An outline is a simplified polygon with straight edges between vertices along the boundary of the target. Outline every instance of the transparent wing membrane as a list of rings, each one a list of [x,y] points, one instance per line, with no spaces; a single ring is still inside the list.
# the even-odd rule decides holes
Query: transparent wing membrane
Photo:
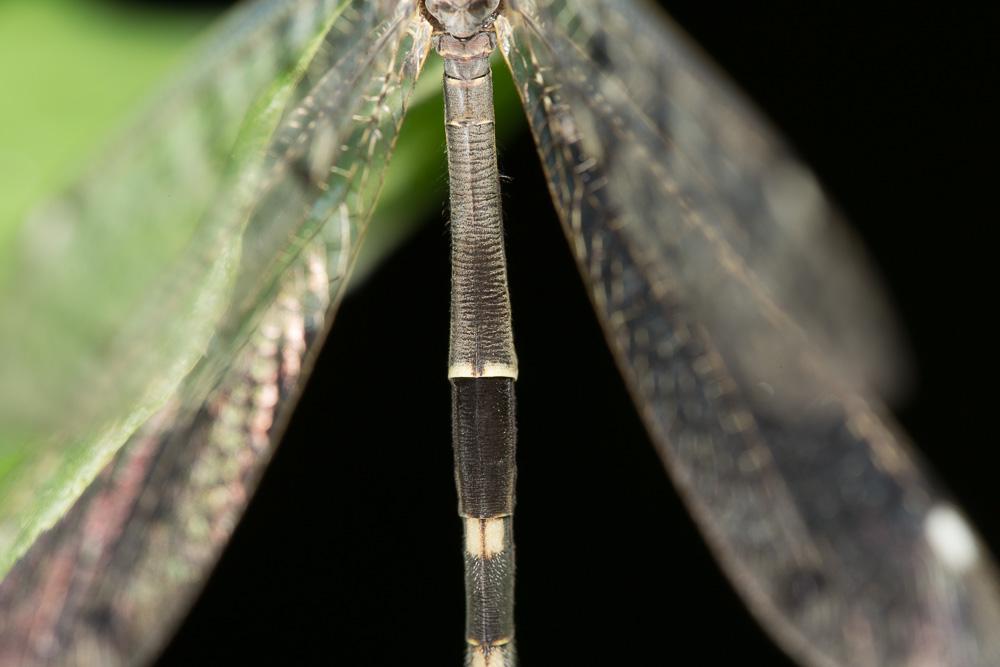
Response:
[[[15,385],[3,382],[4,407],[17,419],[25,464],[10,478],[21,485],[0,490],[25,497],[79,457],[99,447],[116,456],[65,517],[35,543],[0,586],[0,662],[106,664],[140,662],[159,646],[224,546],[267,458],[308,363],[310,349],[323,339],[370,218],[412,89],[430,47],[429,27],[416,13],[417,1],[273,0],[253,3],[231,16],[183,80],[152,109],[94,174],[25,225],[19,269],[23,279],[1,324],[0,338],[62,355],[46,365],[60,376],[32,378],[30,349],[11,371],[30,393],[53,395],[48,403],[22,395],[23,408],[5,402]],[[0,523],[0,552],[15,556],[34,541],[45,522]],[[79,280],[100,280],[109,302],[75,304]],[[60,516],[75,498],[49,499],[28,514]],[[32,342],[14,328],[13,308],[42,340]],[[100,468],[69,471],[84,489]],[[50,235],[61,231],[73,239],[53,249]],[[71,456],[56,446],[68,439],[80,443]],[[121,265],[113,272],[94,268],[101,262]],[[76,563],[68,575],[59,568]]]
[[[895,363],[892,325],[860,251],[814,181],[752,109],[686,43],[682,35],[656,12],[626,1],[510,0],[498,24],[499,41],[518,87],[565,230],[616,358],[661,456],[720,561],[756,615],[791,654],[810,665],[996,665],[1000,655],[994,633],[1000,614],[993,565],[959,513],[928,481],[911,451],[871,394],[870,386],[891,378]]]

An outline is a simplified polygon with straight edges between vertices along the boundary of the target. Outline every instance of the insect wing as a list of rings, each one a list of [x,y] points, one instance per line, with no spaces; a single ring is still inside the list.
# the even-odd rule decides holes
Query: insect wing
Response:
[[[248,215],[267,167],[266,149],[284,110],[293,107],[308,61],[344,52],[346,34],[356,41],[372,33],[393,13],[387,5],[306,0],[299,2],[255,2],[234,13],[207,42],[185,73],[163,93],[85,178],[25,221],[0,281],[0,340],[5,371],[0,382],[0,459],[5,473],[0,482],[0,572],[4,572],[33,537],[35,526],[51,524],[71,499],[57,488],[82,488],[126,437],[166,399],[202,354],[220,323],[234,279]],[[324,39],[331,26],[349,22],[353,28]]]
[[[107,448],[110,457],[127,437],[127,442],[92,484],[84,471],[75,472],[85,492],[62,520],[36,540],[47,524],[23,521],[7,557],[31,546],[0,586],[0,656],[18,663],[116,664],[141,662],[152,655],[188,604],[228,538],[269,455],[307,366],[309,350],[323,338],[365,231],[415,81],[429,49],[429,28],[416,13],[417,2],[356,2],[256,2],[233,15],[215,37],[223,42],[207,50],[193,75],[183,79],[97,173],[25,226],[25,239],[36,239],[57,222],[95,231],[97,248],[107,256],[127,250],[126,230],[140,228],[151,235],[193,216],[189,237],[166,258],[130,303],[101,323],[102,343],[116,352],[110,360],[94,355],[80,367],[110,361],[97,383],[109,387],[109,404],[92,408],[67,399],[68,418],[46,433],[49,414],[38,415],[37,442],[53,441],[51,457],[36,466],[42,487],[51,481],[60,438],[82,438],[86,448]],[[86,243],[58,258],[85,278],[93,267],[95,247]],[[158,390],[167,396],[138,410],[126,393],[146,397],[163,376],[176,372],[183,378]],[[22,298],[42,302],[67,286],[68,276]],[[60,516],[74,498],[52,500],[38,493],[49,504],[38,512]],[[119,422],[141,423],[153,414],[130,439]],[[119,423],[96,438],[91,434],[113,417]],[[45,268],[24,260],[31,273]]]
[[[993,564],[959,513],[928,481],[907,444],[867,388],[893,376],[892,325],[860,253],[813,179],[751,108],[657,11],[625,1],[517,0],[498,21],[499,41],[519,90],[563,226],[624,377],[663,460],[716,555],[748,605],[785,649],[806,665],[996,664],[999,648],[994,638],[1000,614]]]

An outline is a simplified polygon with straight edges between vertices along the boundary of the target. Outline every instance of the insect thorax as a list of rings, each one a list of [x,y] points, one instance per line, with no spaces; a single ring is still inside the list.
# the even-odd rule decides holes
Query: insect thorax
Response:
[[[497,13],[501,0],[424,0],[424,7],[427,12],[439,25],[442,30],[450,35],[459,39],[465,39],[473,36],[488,26]]]

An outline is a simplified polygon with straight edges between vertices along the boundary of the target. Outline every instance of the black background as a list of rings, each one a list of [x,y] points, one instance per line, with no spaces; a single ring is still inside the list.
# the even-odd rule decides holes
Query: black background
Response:
[[[997,221],[994,104],[997,19],[983,10],[872,7],[870,3],[809,2],[723,3],[689,1],[661,2],[782,129],[853,223],[882,272],[914,351],[916,382],[896,415],[997,552],[1000,530],[994,499],[994,253],[986,238]],[[162,660],[166,665],[234,663],[460,664],[463,611],[460,538],[451,471],[449,388],[444,376],[448,331],[448,240],[443,217],[437,216],[371,280],[345,302],[278,455],[201,600]],[[500,148],[512,296],[519,360],[518,639],[526,664],[598,663],[659,664],[686,654],[705,664],[782,664],[785,659],[756,626],[720,574],[671,488],[619,381],[552,210],[530,139],[527,135]]]

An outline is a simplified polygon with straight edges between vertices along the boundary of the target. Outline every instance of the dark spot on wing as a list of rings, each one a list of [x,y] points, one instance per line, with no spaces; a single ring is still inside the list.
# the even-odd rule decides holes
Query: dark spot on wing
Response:
[[[608,50],[607,37],[605,33],[598,31],[588,42],[588,49],[590,57],[602,70],[609,70],[611,63]]]
[[[781,602],[780,607],[791,612],[803,610],[809,607],[817,597],[823,596],[828,587],[828,582],[824,574],[818,570],[806,567],[795,569],[785,574],[777,593]]]
[[[313,178],[305,155],[300,158],[292,161],[289,169],[291,174],[300,181],[303,187],[307,188],[313,184]]]

